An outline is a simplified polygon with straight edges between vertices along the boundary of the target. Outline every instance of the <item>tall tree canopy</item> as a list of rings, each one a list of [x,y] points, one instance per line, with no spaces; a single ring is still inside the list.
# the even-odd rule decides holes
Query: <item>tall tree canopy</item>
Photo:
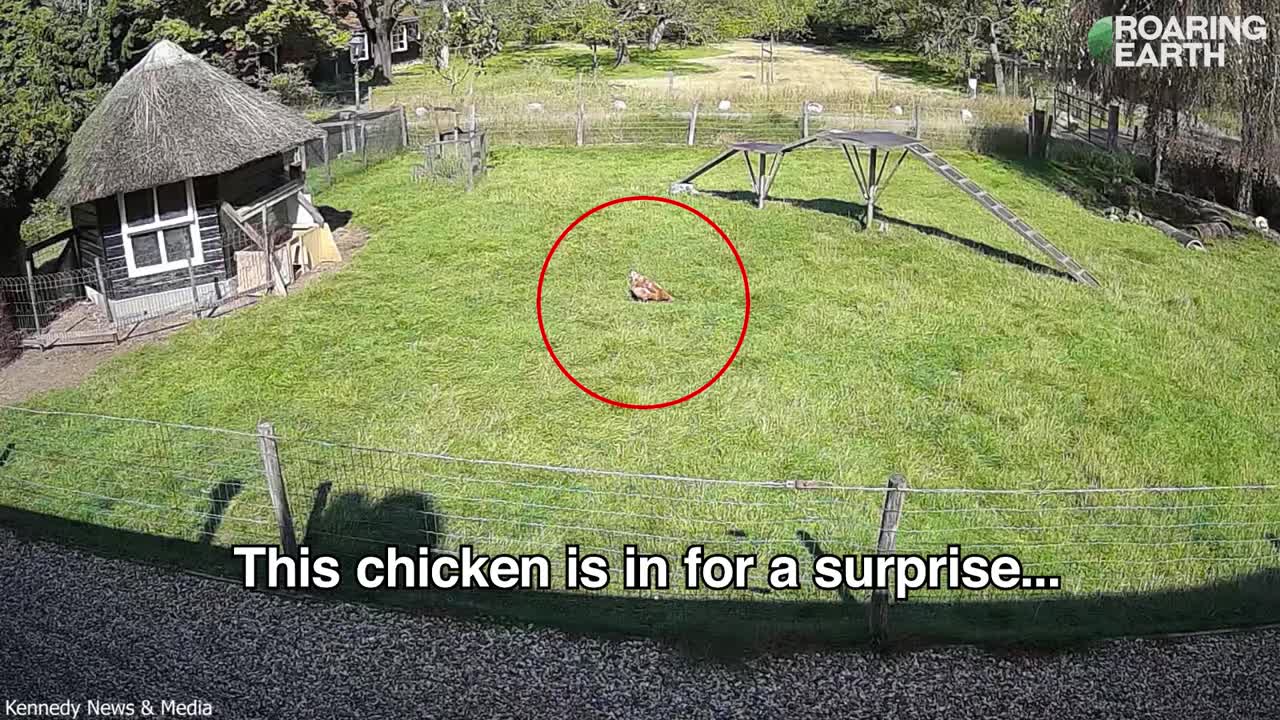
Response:
[[[18,273],[24,256],[20,230],[23,222],[31,215],[39,181],[64,148],[81,121],[88,115],[104,90],[102,55],[86,38],[97,35],[87,19],[72,13],[64,13],[30,0],[0,0],[0,111],[0,276]]]

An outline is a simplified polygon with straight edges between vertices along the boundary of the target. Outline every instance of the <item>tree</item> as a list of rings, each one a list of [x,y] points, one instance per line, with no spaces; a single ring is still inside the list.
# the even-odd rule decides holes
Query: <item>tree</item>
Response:
[[[320,0],[106,0],[90,16],[97,27],[97,44],[103,54],[102,62],[118,77],[154,40],[167,39],[214,62],[225,70],[257,85],[286,63],[300,63],[312,68],[318,57],[344,46],[348,39]]]
[[[372,40],[370,47],[371,56],[374,62],[375,79],[390,83],[393,74],[392,51],[392,37],[395,26],[400,16],[413,5],[412,0],[339,0],[336,4],[336,9],[340,12],[348,10],[355,14],[367,37]]]
[[[499,30],[493,16],[489,14],[483,2],[471,2],[456,6],[436,30],[424,34],[424,44],[435,50],[438,56],[448,57],[451,51],[454,62],[436,64],[436,71],[449,85],[452,93],[466,79],[481,71],[485,63],[500,52],[502,47]]]
[[[773,44],[779,37],[801,33],[806,28],[809,16],[817,8],[817,0],[756,0],[747,6],[753,8],[746,17],[753,35],[767,39]]]
[[[0,276],[20,273],[25,253],[21,237],[21,225],[31,214],[42,176],[64,149],[78,125],[86,117],[104,90],[99,73],[102,69],[94,44],[89,41],[94,35],[92,26],[83,16],[73,13],[61,13],[32,0],[0,0],[0,111]]]
[[[718,0],[653,0],[645,6],[646,13],[645,22],[648,27],[646,35],[646,46],[649,51],[655,51],[669,32],[677,32],[685,42],[704,42],[718,36],[722,17],[722,3]]]
[[[600,65],[598,50],[601,45],[609,44],[613,38],[615,26],[615,16],[613,10],[601,0],[587,0],[589,1],[577,4],[566,17],[565,27],[568,33],[578,41],[588,46],[592,53],[592,71],[598,70]]]
[[[1224,78],[1228,81],[1225,89],[1238,106],[1241,129],[1240,145],[1237,161],[1236,208],[1251,215],[1254,211],[1254,184],[1267,171],[1274,173],[1280,171],[1280,159],[1275,151],[1280,142],[1280,34],[1280,0],[1254,0],[1247,12],[1261,15],[1268,21],[1269,31],[1265,40],[1249,42],[1233,49],[1232,66]],[[1247,14],[1244,8],[1238,8],[1236,13]]]

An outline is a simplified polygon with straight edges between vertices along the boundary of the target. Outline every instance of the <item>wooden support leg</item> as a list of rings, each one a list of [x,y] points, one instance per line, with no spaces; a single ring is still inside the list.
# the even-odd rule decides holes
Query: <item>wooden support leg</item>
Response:
[[[730,158],[739,152],[737,149],[731,149],[724,152],[692,173],[678,181],[679,184],[690,184],[697,178]]]
[[[767,155],[760,152],[758,161],[759,165],[759,169],[757,175],[757,208],[762,210],[765,204],[766,190],[767,164]]]
[[[877,166],[878,156],[877,148],[873,147],[869,151],[869,168],[868,176],[869,180],[867,198],[867,208],[865,225],[866,229],[871,229],[874,222],[876,196],[878,188]]]
[[[781,163],[786,155],[778,154],[775,157],[772,167],[764,184],[763,196],[766,201],[773,184],[779,171]]]

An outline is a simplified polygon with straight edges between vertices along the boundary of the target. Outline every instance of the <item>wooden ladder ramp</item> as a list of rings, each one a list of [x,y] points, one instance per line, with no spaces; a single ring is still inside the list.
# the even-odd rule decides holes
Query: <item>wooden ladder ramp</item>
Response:
[[[948,163],[940,156],[922,143],[913,143],[906,148],[922,160],[926,165],[976,201],[1012,229],[1029,244],[1052,259],[1075,280],[1092,287],[1100,287],[1098,281],[1082,266],[1055,246],[1046,238],[977,184]]]

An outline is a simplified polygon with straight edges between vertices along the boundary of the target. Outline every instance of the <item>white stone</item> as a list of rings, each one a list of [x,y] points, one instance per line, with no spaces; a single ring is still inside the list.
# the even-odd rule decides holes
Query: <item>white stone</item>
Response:
[[[622,111],[627,109],[627,104],[622,100],[614,100],[612,104],[613,109],[617,111]]]
[[[1263,216],[1257,216],[1253,222],[1254,226],[1257,230],[1265,232],[1269,230],[1269,222],[1267,218]]]
[[[424,107],[418,107],[415,111],[415,115],[420,118],[422,118],[428,115],[430,111]]]
[[[527,104],[527,109],[532,112],[543,112],[545,108],[543,104],[539,102],[531,102]]]
[[[724,112],[731,110],[732,105],[730,101],[726,99],[719,101],[718,107],[719,111]]]
[[[974,115],[970,110],[966,109],[961,109],[961,117],[962,121],[967,122],[972,122],[974,119]]]
[[[904,115],[904,109],[899,105],[894,105],[891,109],[894,115],[900,116]]]
[[[814,102],[810,102],[807,106],[809,113],[814,114],[821,114],[825,109],[823,105],[819,103]]]

